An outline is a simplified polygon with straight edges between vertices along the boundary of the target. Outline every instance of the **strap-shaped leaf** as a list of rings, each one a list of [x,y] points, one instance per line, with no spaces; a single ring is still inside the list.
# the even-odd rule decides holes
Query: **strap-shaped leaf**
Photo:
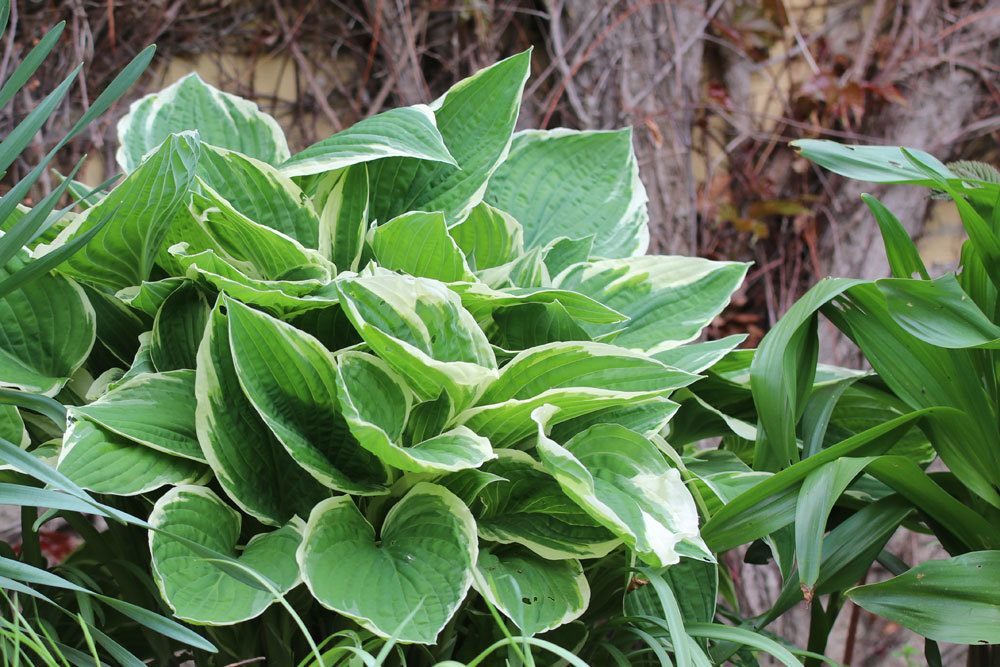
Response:
[[[199,177],[238,211],[252,220],[293,238],[308,248],[317,249],[319,242],[319,218],[310,201],[298,186],[287,176],[271,165],[238,152],[205,144],[198,167]]]
[[[149,536],[153,575],[161,594],[178,618],[191,622],[218,625],[238,623],[257,617],[276,600],[269,592],[247,584],[244,577],[234,577],[227,569],[195,552],[184,542],[171,536],[177,536],[210,550],[236,558],[241,529],[241,515],[226,505],[208,487],[180,486],[170,490],[156,502],[149,519],[151,530]],[[270,581],[279,593],[286,593],[300,581],[294,555],[301,539],[297,525],[291,523],[275,531],[255,536],[244,547],[238,557],[239,564],[252,569]]]
[[[93,308],[78,284],[59,275],[44,274],[0,299],[0,386],[14,387],[27,391],[55,395],[89,356],[96,335],[96,318]],[[4,268],[0,268],[0,276],[6,276],[11,269],[15,272],[24,259],[23,255]]]
[[[337,356],[337,385],[341,410],[354,436],[362,446],[380,458],[386,465],[403,470],[417,472],[448,472],[478,467],[494,456],[488,440],[477,435],[468,428],[460,426],[408,446],[402,444],[411,398],[410,392],[404,388],[402,380],[380,358],[360,352],[345,352]]]
[[[480,549],[474,584],[477,591],[517,625],[525,635],[533,635],[548,631],[575,620],[585,611],[589,603],[590,587],[578,560],[546,560],[521,547]]]
[[[433,110],[425,104],[393,109],[362,120],[351,127],[316,143],[296,154],[281,165],[282,172],[289,176],[304,176],[332,171],[369,161],[390,157],[403,157],[457,166],[437,128]]]
[[[678,562],[682,540],[701,552],[703,560],[713,558],[699,536],[697,508],[677,469],[670,466],[656,446],[639,434],[617,425],[597,425],[574,437],[563,447],[545,435],[545,423],[554,410],[546,406],[532,414],[538,424],[537,450],[545,467],[556,479],[565,492],[595,519],[621,538],[644,561],[658,568]]]
[[[380,266],[414,276],[450,282],[474,279],[461,251],[448,232],[443,213],[415,211],[403,214],[375,228],[369,236],[369,244]]]
[[[195,427],[195,372],[191,370],[180,370],[161,373],[148,373],[137,376],[103,395],[91,404],[70,408],[70,416],[89,419],[104,428],[125,438],[165,453],[204,463],[205,459],[198,442]]]
[[[247,100],[221,91],[204,82],[197,74],[192,73],[159,92],[148,95],[132,103],[129,112],[118,123],[119,148],[116,157],[123,171],[130,172],[138,166],[144,155],[157,146],[170,134],[197,129],[206,143],[236,151],[273,165],[280,164],[289,158],[289,152],[284,135],[274,118],[260,111],[257,105]]]
[[[497,452],[499,458],[484,465],[483,472],[497,478],[481,489],[478,497],[476,515],[479,534],[484,539],[503,544],[519,544],[545,559],[554,560],[603,557],[620,545],[620,540],[586,513],[564,493],[554,478],[531,456],[522,451],[505,449]]]
[[[523,227],[526,247],[542,246],[562,236],[575,238],[593,234],[593,255],[610,259],[645,254],[649,239],[646,191],[639,177],[638,164],[633,150],[631,129],[612,131],[577,131],[560,128],[553,130],[526,130],[514,137],[508,157],[490,180],[485,200],[516,217]]]
[[[480,202],[489,178],[507,155],[515,123],[519,113],[523,88],[529,72],[530,51],[525,51],[495,64],[458,83],[432,105],[437,127],[458,167],[447,164],[411,158],[389,158],[369,163],[371,219],[385,221],[412,210],[443,211],[449,224],[462,220],[474,206]]]
[[[97,493],[128,496],[146,493],[167,485],[172,486],[197,483],[210,475],[206,467],[192,460],[171,455],[126,439],[85,419],[79,419],[71,424],[65,435],[57,466],[58,470],[81,487]]]
[[[392,637],[401,642],[432,644],[462,602],[471,584],[478,551],[475,523],[467,507],[454,494],[440,486],[420,482],[388,512],[377,539],[372,526],[359,511],[350,497],[342,496],[319,503],[310,516],[297,557],[306,584],[320,603],[356,621],[379,636]]]
[[[167,137],[156,151],[152,154],[102,201],[85,212],[78,222],[67,228],[54,243],[56,247],[78,235],[85,233],[109,211],[114,211],[110,219],[92,241],[75,254],[62,266],[62,270],[84,281],[115,290],[136,285],[149,278],[157,254],[176,213],[186,198],[195,174],[200,147],[197,133],[184,133]]]
[[[265,524],[279,526],[290,520],[293,515],[307,516],[313,505],[328,495],[327,491],[295,461],[262,420],[252,404],[244,395],[234,363],[229,338],[229,322],[220,304],[211,313],[206,331],[199,348],[195,388],[197,398],[196,423],[198,438],[205,456],[223,490],[239,507]]]
[[[385,493],[389,475],[379,459],[360,446],[351,433],[338,406],[335,368],[331,355],[316,339],[286,323],[227,298],[224,303],[228,315],[229,337],[236,373],[247,397],[267,425],[293,458],[322,484],[340,491],[357,495],[375,495]]]
[[[554,280],[556,286],[585,294],[631,318],[624,326],[584,326],[592,334],[605,334],[620,330],[614,338],[615,343],[624,347],[637,348],[653,353],[694,340],[711,321],[729,302],[731,295],[741,284],[748,267],[746,263],[713,261],[700,258],[672,256],[645,256],[626,260],[616,259],[581,263],[572,266]]]
[[[804,157],[833,172],[854,179],[879,183],[906,183],[933,186],[935,181],[924,171],[914,166],[898,146],[870,146],[841,144],[835,141],[803,139],[791,142],[791,146]],[[942,178],[958,178],[945,165],[926,152],[907,149]]]

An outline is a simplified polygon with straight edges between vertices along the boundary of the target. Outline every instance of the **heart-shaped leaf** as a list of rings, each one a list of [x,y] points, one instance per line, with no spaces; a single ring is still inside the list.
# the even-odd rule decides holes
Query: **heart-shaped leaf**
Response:
[[[388,512],[377,540],[373,527],[358,510],[351,498],[343,496],[323,501],[312,511],[297,556],[305,582],[320,603],[352,619],[382,637],[393,637],[400,642],[432,644],[463,600],[471,584],[478,551],[475,523],[467,507],[454,494],[440,486],[420,482]]]

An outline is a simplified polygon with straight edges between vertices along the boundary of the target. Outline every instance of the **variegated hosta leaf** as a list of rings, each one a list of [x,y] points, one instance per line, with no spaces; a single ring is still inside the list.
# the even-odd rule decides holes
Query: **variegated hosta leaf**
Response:
[[[613,339],[616,345],[645,350],[651,353],[674,347],[697,338],[701,331],[729,302],[731,295],[741,284],[748,267],[746,263],[713,261],[700,258],[673,256],[645,256],[631,259],[613,259],[581,263],[569,267],[555,280],[556,286],[585,294],[632,318],[622,327],[607,325],[584,325],[591,334],[598,335],[621,331]]]
[[[81,287],[74,282],[57,274],[47,274],[34,279],[0,299],[0,385],[48,395],[56,394],[88,357],[96,337],[96,319],[94,310]],[[8,270],[16,270],[15,264],[27,259],[22,253],[0,271],[0,277],[6,277]]]
[[[450,287],[461,296],[463,305],[479,322],[487,322],[494,311],[501,308],[531,303],[544,304],[558,303],[563,306],[570,316],[581,321],[604,324],[621,323],[627,319],[624,315],[585,295],[568,290],[549,288],[516,288],[494,289],[482,283],[456,283]]]
[[[15,445],[24,447],[28,444],[29,440],[25,426],[17,407],[10,405],[0,405],[0,438],[1,438]]]
[[[459,297],[445,285],[434,280],[404,276],[378,269],[375,273],[342,280],[338,284],[342,307],[366,343],[398,373],[406,379],[411,390],[422,400],[436,399],[443,391],[447,393],[456,411],[473,402],[484,386],[496,377],[496,359],[488,341],[471,316],[462,306]]]
[[[330,180],[329,188],[325,195],[320,213],[319,248],[322,255],[330,259],[340,271],[357,271],[364,246],[365,232],[368,225],[369,197],[367,165],[359,164],[323,178]]]
[[[639,177],[637,162],[632,147],[632,129],[612,131],[577,131],[560,128],[552,130],[526,130],[515,135],[508,157],[490,180],[486,200],[514,216],[523,225],[526,247],[542,246],[561,236],[576,237],[594,234],[592,254],[600,257],[619,258],[640,255],[646,251],[649,240],[646,192]]]
[[[153,575],[161,594],[178,618],[195,623],[214,625],[228,625],[255,618],[277,600],[268,592],[247,582],[250,574],[240,571],[234,576],[227,571],[235,566],[210,560],[174,535],[221,554],[238,559],[241,566],[251,569],[271,582],[278,593],[285,594],[300,582],[294,555],[301,541],[298,522],[294,521],[272,532],[254,536],[241,551],[237,551],[241,528],[241,515],[226,505],[208,488],[196,486],[179,486],[170,490],[157,501],[148,521],[156,530],[149,533]]]
[[[739,334],[716,340],[689,344],[663,350],[652,355],[656,359],[670,366],[693,373],[700,373],[710,368],[742,343],[746,338],[746,334]]]
[[[297,557],[305,581],[319,603],[350,618],[382,637],[393,637],[400,642],[432,644],[462,602],[471,584],[478,551],[475,523],[467,507],[453,494],[441,486],[420,482],[388,512],[377,538],[372,526],[358,510],[351,498],[342,496],[321,502],[311,513]]]
[[[82,488],[98,493],[129,496],[146,493],[167,485],[173,486],[198,482],[209,477],[211,473],[205,466],[190,459],[175,456],[130,440],[101,427],[86,419],[79,419],[71,424],[65,434],[56,469]]]
[[[144,281],[139,285],[128,287],[118,291],[115,296],[124,303],[135,309],[140,311],[151,317],[155,316],[166,299],[185,282],[183,277],[171,277],[154,281]]]
[[[244,395],[234,363],[229,339],[228,318],[218,305],[212,312],[205,335],[199,348],[195,390],[197,397],[196,424],[199,441],[205,456],[223,490],[239,507],[265,524],[282,525],[295,515],[306,517],[313,506],[328,495],[327,491],[295,461],[262,420],[252,404]]]
[[[110,356],[102,363],[126,366],[131,361],[138,349],[138,337],[149,330],[151,323],[149,318],[131,308],[112,294],[88,284],[80,284],[95,312],[97,327],[97,343],[101,346],[92,352],[92,358],[99,359],[106,353]],[[97,365],[103,365],[100,360]]]
[[[308,198],[290,178],[271,165],[238,152],[205,144],[198,167],[199,176],[215,191],[241,213],[255,222],[280,232],[296,240],[307,248],[318,249],[319,217]]]
[[[456,165],[437,128],[433,110],[425,104],[396,108],[362,120],[351,127],[317,143],[294,155],[280,167],[287,176],[304,176],[336,170],[362,163],[389,157],[402,157]]]
[[[69,408],[70,417],[83,417],[112,432],[125,438],[168,454],[205,463],[195,430],[195,372],[191,370],[178,370],[161,373],[147,373],[137,376],[106,393],[99,399],[87,405]]]
[[[402,380],[379,357],[359,352],[344,352],[337,357],[337,384],[341,409],[353,434],[362,446],[380,458],[386,465],[403,470],[417,472],[446,472],[477,467],[494,456],[488,440],[461,426],[407,446],[402,444],[411,401],[410,392],[404,388]]]
[[[577,435],[562,446],[545,435],[546,424],[556,409],[547,405],[532,414],[538,425],[537,450],[544,466],[556,479],[564,491],[594,518],[622,539],[645,562],[657,568],[679,562],[681,548],[688,554],[694,548],[706,561],[714,558],[699,536],[697,507],[678,471],[669,465],[660,451],[648,439],[624,427],[608,424],[597,425]],[[681,547],[682,541],[691,548]]]
[[[306,248],[292,237],[252,220],[238,210],[199,178],[199,184],[206,193],[206,197],[196,197],[197,204],[203,209],[200,224],[213,241],[212,249],[224,253],[244,272],[251,276],[267,280],[280,280],[304,271],[304,267],[310,267],[309,276],[328,280],[333,272],[332,266],[321,257],[317,251]]]
[[[380,266],[414,276],[434,279],[447,282],[475,280],[460,249],[448,232],[443,213],[417,211],[403,214],[375,228],[369,235],[369,243],[376,260]]]
[[[525,635],[533,635],[548,631],[578,618],[588,607],[591,590],[578,560],[546,560],[521,547],[496,547],[491,549],[481,549],[477,565],[477,576],[473,581],[477,591],[517,625]]]
[[[316,279],[294,280],[264,280],[250,277],[211,250],[192,253],[186,244],[181,243],[170,248],[170,252],[189,277],[205,283],[220,292],[224,292],[244,303],[263,308],[283,316],[290,316],[316,308],[325,308],[337,303],[340,298],[331,282]]]
[[[164,300],[154,319],[149,352],[154,365],[158,371],[165,371],[196,368],[196,356],[199,345],[203,337],[210,309],[207,297],[194,283],[186,282],[180,286]]]
[[[511,262],[523,253],[523,232],[520,224],[509,214],[482,202],[473,208],[466,219],[449,229],[449,233],[462,251],[471,270],[476,272],[496,267]]]
[[[176,214],[185,202],[194,177],[200,152],[198,133],[186,133],[167,136],[162,145],[98,204],[87,210],[77,221],[62,232],[53,244],[55,246],[84,233],[110,215],[110,219],[91,241],[60,266],[60,270],[89,283],[116,290],[140,284],[149,278],[157,255]]]
[[[129,112],[118,123],[119,148],[116,155],[118,163],[125,172],[131,172],[138,166],[143,156],[162,142],[169,134],[190,130],[198,130],[205,142],[236,151],[273,165],[280,164],[289,158],[289,152],[284,135],[277,123],[272,117],[260,111],[257,105],[237,96],[222,92],[206,83],[196,73],[191,73],[167,88],[139,99],[131,105]]]
[[[571,265],[588,260],[591,256],[594,244],[595,236],[591,235],[576,238],[558,237],[549,242],[544,248],[543,260],[550,276],[556,276]]]
[[[548,343],[571,341],[590,341],[591,337],[559,302],[550,303],[525,303],[502,307],[492,312],[492,323],[487,330],[493,343],[511,354]]]
[[[385,493],[389,475],[380,460],[357,443],[338,408],[335,365],[330,354],[316,339],[286,323],[227,298],[224,303],[228,315],[229,337],[235,369],[243,390],[266,424],[295,460],[321,483],[336,490],[357,495],[373,495]]]
[[[537,462],[524,452],[513,450],[499,450],[497,460],[488,463],[480,470],[500,479],[484,486],[478,496],[477,524],[480,536],[484,539],[505,544],[520,544],[545,559],[553,560],[602,557],[620,545],[620,540],[586,513],[564,493],[553,477]]]
[[[431,105],[440,134],[458,166],[411,158],[389,158],[370,163],[371,203],[370,219],[385,221],[409,211],[443,211],[449,224],[460,221],[481,201],[489,178],[506,156],[520,107],[523,88],[529,72],[530,50],[501,61],[456,84],[440,99]]]
[[[537,408],[549,403],[560,408],[552,417],[550,424],[556,424],[599,410],[617,407],[621,408],[656,397],[664,397],[671,391],[694,382],[698,376],[668,367],[643,354],[604,344],[589,342],[560,342],[529,349],[519,354],[501,370],[499,379],[487,388],[476,405],[458,416],[457,420],[491,440],[495,447],[511,446],[534,434],[536,426],[530,414]],[[663,404],[664,410],[671,410],[672,403]]]

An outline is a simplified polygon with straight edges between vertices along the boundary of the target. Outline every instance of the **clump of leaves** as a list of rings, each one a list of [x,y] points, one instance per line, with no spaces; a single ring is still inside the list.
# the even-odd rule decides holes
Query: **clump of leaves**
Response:
[[[692,344],[741,283],[747,265],[693,258],[644,256],[648,241],[646,202],[628,132],[513,131],[531,56],[526,51],[461,81],[434,103],[386,111],[291,156],[278,123],[245,100],[216,90],[194,75],[136,102],[119,124],[119,163],[127,175],[116,188],[87,200],[89,206],[38,253],[53,252],[88,233],[95,238],[62,267],[63,292],[47,292],[20,318],[0,321],[0,383],[39,390],[72,404],[57,456],[58,473],[92,493],[155,499],[148,522],[152,571],[161,595],[180,619],[213,626],[245,623],[286,597],[330,609],[320,627],[360,627],[392,642],[431,645],[435,660],[478,655],[488,636],[463,646],[456,629],[489,611],[499,612],[526,637],[563,627],[587,611],[594,585],[585,563],[613,558],[619,606],[634,562],[661,569],[689,559],[715,564],[699,533],[699,514],[676,451],[660,437],[679,406],[670,398],[742,340]],[[18,337],[15,327],[35,321],[44,337]],[[257,642],[244,634],[231,645],[236,653]]]

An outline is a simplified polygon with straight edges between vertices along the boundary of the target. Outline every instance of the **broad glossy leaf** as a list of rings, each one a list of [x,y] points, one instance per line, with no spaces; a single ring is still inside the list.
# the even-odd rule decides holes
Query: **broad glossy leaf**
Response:
[[[12,405],[4,405],[0,404],[0,438],[22,447],[26,446],[30,441],[20,414],[16,406]]]
[[[209,302],[203,292],[190,282],[186,282],[170,294],[163,302],[154,320],[149,350],[152,361],[158,371],[165,371],[196,368],[196,354],[204,333],[210,310]]]
[[[368,226],[369,198],[368,171],[364,164],[348,168],[339,173],[326,195],[320,214],[319,248],[322,255],[330,259],[340,271],[354,271],[358,269],[364,247],[365,233]]]
[[[897,623],[931,639],[953,643],[970,644],[1000,643],[1000,588],[991,584],[1000,578],[1000,551],[979,551],[944,560],[927,561],[898,576],[883,582],[857,587],[847,592],[849,598],[864,609]]]
[[[880,280],[875,283],[885,297],[889,313],[898,325],[908,333],[931,345],[947,348],[959,349],[975,347],[993,349],[1000,348],[1000,328],[989,319],[962,289],[954,274],[948,274],[932,280],[890,279]]]
[[[125,496],[143,494],[167,485],[172,486],[196,483],[207,478],[211,473],[206,467],[192,460],[171,455],[129,440],[101,427],[86,419],[80,419],[71,424],[65,435],[57,466],[58,470],[81,487],[96,493]]]
[[[530,51],[525,51],[486,68],[453,86],[442,98],[432,104],[437,127],[448,149],[458,166],[411,158],[389,158],[369,163],[371,219],[383,221],[412,210],[443,211],[449,224],[462,220],[482,199],[488,180],[507,155],[514,127],[520,108],[522,91],[529,72]]]
[[[159,373],[148,373],[137,376],[103,395],[91,404],[70,408],[70,416],[87,418],[104,428],[125,438],[165,453],[201,462],[205,461],[195,430],[195,373],[192,369]]]
[[[521,547],[496,547],[491,549],[481,549],[477,565],[478,576],[473,580],[476,590],[494,606],[515,623],[525,635],[534,635],[551,630],[578,618],[589,605],[590,587],[578,560],[546,560]]]
[[[449,233],[461,250],[470,269],[475,272],[496,267],[512,261],[523,253],[523,232],[520,224],[509,214],[482,201],[472,209],[466,219],[450,228]]]
[[[342,280],[337,284],[344,311],[366,343],[399,374],[406,378],[410,388],[422,400],[436,399],[444,390],[457,410],[469,404],[487,383],[496,377],[496,359],[487,339],[470,314],[462,306],[459,297],[440,282],[379,271],[372,274]]]
[[[142,312],[151,317],[155,317],[166,298],[184,283],[184,277],[171,277],[155,281],[144,281],[139,285],[121,289],[115,296],[124,303]]]
[[[412,472],[448,472],[478,467],[494,456],[488,440],[461,426],[407,446],[403,444],[405,426],[410,410],[411,395],[399,377],[379,357],[359,352],[344,352],[337,356],[337,384],[340,406],[348,425],[358,442],[388,466]]]
[[[650,356],[669,366],[692,373],[700,373],[710,368],[738,346],[744,342],[747,336],[743,333],[716,340],[689,344],[660,351]]]
[[[470,280],[474,279],[461,251],[448,232],[443,213],[415,211],[403,214],[375,228],[369,235],[369,244],[379,265],[391,270],[399,271],[413,276],[430,278],[446,282]]]
[[[86,282],[115,290],[140,284],[149,278],[157,255],[176,213],[183,205],[194,177],[200,151],[198,133],[172,134],[102,201],[88,210],[61,234],[53,245],[58,246],[87,231],[106,216],[111,217],[93,239],[61,266],[61,270]]]
[[[479,323],[488,322],[493,312],[501,308],[526,304],[560,304],[570,316],[582,322],[601,324],[621,323],[627,320],[626,316],[590,297],[570,290],[545,287],[511,288],[495,289],[481,283],[456,283],[450,287],[461,296],[463,305],[475,318]]]
[[[545,422],[552,409],[544,408],[533,413],[538,425],[537,450],[545,467],[556,479],[565,492],[594,518],[622,539],[644,561],[659,568],[678,562],[680,543],[685,541],[703,554],[705,560],[713,558],[699,538],[697,508],[677,469],[670,466],[655,445],[641,435],[617,425],[598,425],[579,434],[562,446],[545,436]]]
[[[581,292],[631,318],[624,326],[585,326],[593,334],[605,334],[621,329],[614,339],[615,343],[624,347],[643,349],[653,353],[694,340],[705,326],[728,304],[732,293],[740,286],[749,265],[733,262],[719,262],[698,258],[671,256],[644,256],[625,260],[613,259],[576,264],[564,271],[555,281],[557,287]]]
[[[484,465],[483,471],[500,479],[483,488],[479,495],[476,515],[479,534],[484,539],[503,544],[519,544],[545,559],[554,560],[603,557],[620,544],[620,540],[588,515],[564,493],[559,485],[543,466],[526,453],[515,450],[499,450],[497,459]]]
[[[80,287],[74,282],[58,275],[44,275],[0,299],[0,386],[14,387],[27,391],[55,395],[89,356],[96,335],[96,319],[94,310]],[[5,275],[20,259],[16,259],[5,268],[0,270],[0,276]]]
[[[197,74],[192,73],[159,92],[148,95],[132,103],[129,112],[118,123],[119,148],[115,158],[124,171],[131,172],[138,166],[143,156],[162,142],[169,134],[196,129],[206,143],[236,151],[273,165],[280,164],[289,158],[289,152],[283,133],[274,118],[260,111],[257,105],[249,101],[221,91],[204,82]]]
[[[236,558],[242,566],[250,568],[269,580],[280,594],[286,593],[300,581],[294,554],[302,539],[294,522],[272,532],[255,536],[238,553],[237,548],[241,530],[241,515],[223,503],[209,488],[192,486],[179,486],[170,490],[156,502],[148,522],[154,528],[149,537],[153,575],[161,594],[178,618],[195,623],[214,625],[227,625],[255,618],[275,601],[271,594],[234,576],[216,563],[193,551],[190,546],[171,536],[175,535],[208,549]]]
[[[293,238],[306,247],[315,249],[319,247],[319,215],[301,189],[286,175],[271,165],[238,152],[206,144],[203,148],[198,167],[199,176],[236,209],[252,220]]]
[[[263,420],[297,463],[323,484],[337,490],[358,495],[376,495],[386,492],[387,473],[380,461],[359,445],[352,435],[338,407],[335,366],[330,353],[314,338],[283,322],[228,298],[224,303],[227,310],[230,342],[235,369],[244,392]]]
[[[150,330],[151,319],[141,313],[137,312],[115,296],[100,289],[83,283],[81,286],[95,312],[97,324],[97,341],[101,347],[92,352],[91,363],[98,368],[103,363],[112,363],[118,365],[127,366],[134,357],[139,348],[138,337]],[[100,348],[106,350],[110,358],[97,356],[104,354]]]
[[[316,143],[296,154],[281,165],[282,172],[289,176],[304,176],[336,170],[365,162],[391,157],[401,157],[456,165],[437,128],[434,112],[429,106],[420,104],[408,107],[396,108],[362,120],[351,127]]]
[[[526,247],[542,246],[562,236],[575,237],[594,234],[592,253],[598,257],[615,258],[635,256],[645,253],[649,240],[646,192],[639,177],[638,166],[632,147],[632,129],[613,131],[577,131],[560,128],[553,130],[526,130],[515,135],[508,157],[490,180],[486,200],[514,216],[523,225]]]
[[[491,312],[492,322],[488,329],[491,341],[511,354],[545,344],[564,341],[591,341],[590,336],[559,302],[549,303],[525,303],[501,307]]]
[[[594,243],[594,234],[578,238],[558,237],[554,239],[545,246],[543,260],[550,276],[556,276],[571,265],[586,261],[591,257]]]
[[[239,507],[265,524],[282,525],[294,515],[306,517],[313,506],[329,493],[294,460],[262,420],[252,404],[244,395],[234,363],[229,338],[228,319],[218,306],[212,312],[205,335],[199,348],[195,390],[197,398],[196,421],[198,438],[205,456],[223,490]]]
[[[305,581],[319,603],[353,620],[381,637],[393,637],[400,642],[432,644],[462,602],[471,584],[478,551],[475,523],[468,509],[455,495],[438,485],[419,483],[388,512],[377,537],[372,526],[358,510],[351,498],[342,496],[322,502],[311,513],[297,557]]]
[[[913,165],[898,146],[869,146],[841,144],[835,141],[802,139],[791,142],[791,146],[804,157],[833,172],[854,179],[879,183],[905,183],[930,186],[935,183],[927,174]],[[945,178],[956,178],[955,174],[930,154],[912,149],[908,149],[924,163],[932,168],[934,172]]]

